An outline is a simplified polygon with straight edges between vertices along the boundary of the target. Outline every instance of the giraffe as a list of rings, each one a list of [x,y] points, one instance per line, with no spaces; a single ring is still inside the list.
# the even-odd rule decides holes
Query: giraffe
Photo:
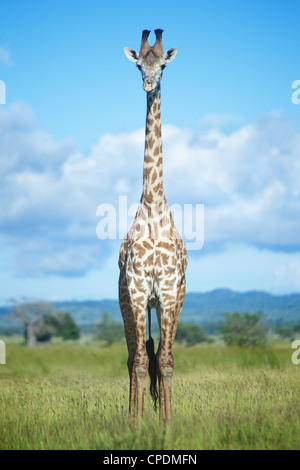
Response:
[[[119,303],[123,320],[128,353],[127,364],[130,378],[129,411],[131,418],[140,420],[143,414],[145,380],[149,368],[150,382],[150,391],[156,407],[156,401],[159,397],[159,406],[160,418],[167,423],[171,421],[171,389],[174,364],[172,348],[185,294],[185,273],[187,265],[187,253],[183,240],[177,231],[164,193],[161,124],[161,115],[160,111],[161,101],[160,84],[163,70],[175,57],[178,48],[170,48],[164,54],[162,44],[162,29],[155,29],[156,41],[152,48],[148,42],[149,30],[143,30],[139,55],[134,49],[126,47],[124,51],[128,59],[135,62],[142,75],[143,87],[147,94],[147,106],[143,176],[143,191],[134,221],[122,242],[119,255]],[[156,308],[157,319],[160,331],[160,339],[156,355],[154,351],[154,344],[151,334],[151,308]],[[146,342],[146,314],[148,310],[149,338]],[[159,390],[157,390],[157,376],[159,383]]]

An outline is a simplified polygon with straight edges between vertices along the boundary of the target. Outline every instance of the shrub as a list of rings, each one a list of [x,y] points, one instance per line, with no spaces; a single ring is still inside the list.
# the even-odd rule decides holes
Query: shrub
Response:
[[[187,344],[189,346],[191,346],[195,344],[207,341],[211,341],[205,333],[201,327],[195,324],[183,323],[180,322],[178,325],[175,340],[179,342],[183,342]]]
[[[266,332],[263,326],[259,324],[259,323],[263,315],[259,312],[255,314],[243,313],[245,314],[238,313],[228,314],[224,314],[226,321],[221,325],[220,330],[224,340],[227,345],[237,345],[241,347],[253,346],[261,346],[265,344],[267,337]]]

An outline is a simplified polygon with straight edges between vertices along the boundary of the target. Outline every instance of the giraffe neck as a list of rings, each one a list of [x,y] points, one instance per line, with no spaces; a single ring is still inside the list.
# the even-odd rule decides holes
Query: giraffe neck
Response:
[[[149,204],[158,203],[164,200],[163,177],[162,141],[161,134],[161,115],[160,110],[161,102],[160,87],[159,85],[154,93],[147,93],[147,110],[146,127],[145,144],[144,161],[143,184],[143,194],[142,198]]]

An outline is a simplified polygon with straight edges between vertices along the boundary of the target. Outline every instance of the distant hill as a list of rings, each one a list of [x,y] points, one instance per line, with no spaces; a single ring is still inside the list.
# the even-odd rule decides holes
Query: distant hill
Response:
[[[251,291],[244,293],[234,291],[227,289],[218,289],[204,293],[187,293],[185,299],[182,313],[180,319],[184,322],[190,322],[198,324],[203,324],[219,322],[223,320],[222,313],[244,312],[253,313],[260,311],[264,314],[265,320],[272,321],[272,325],[286,325],[300,323],[300,294],[280,295],[282,296],[274,295],[261,291]],[[93,325],[102,318],[102,312],[107,312],[113,320],[122,321],[119,307],[118,300],[102,300],[100,301],[90,300],[84,301],[60,301],[53,304],[55,308],[70,313],[79,326],[84,326]],[[0,325],[8,327],[13,324],[4,319],[9,312],[9,307],[0,307]]]
[[[186,295],[182,317],[187,321],[201,324],[209,322],[217,322],[223,319],[222,314],[225,313],[243,312],[254,313],[261,311],[264,315],[265,319],[271,320],[276,324],[287,324],[300,323],[300,294],[280,295],[274,295],[261,291],[251,291],[244,293],[234,291],[227,289],[217,289],[210,292],[204,293],[190,293]]]

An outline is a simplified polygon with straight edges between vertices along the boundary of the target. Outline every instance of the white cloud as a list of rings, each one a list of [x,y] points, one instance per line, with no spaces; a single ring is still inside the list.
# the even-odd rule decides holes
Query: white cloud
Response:
[[[144,136],[144,129],[116,135],[104,135],[92,146],[88,155],[77,152],[71,140],[57,142],[48,134],[38,129],[32,110],[24,103],[15,103],[10,106],[0,108],[1,232],[7,246],[13,247],[16,252],[16,267],[24,272],[79,274],[100,266],[110,254],[112,249],[117,250],[120,241],[106,243],[96,238],[96,207],[102,203],[112,203],[117,208],[120,195],[128,195],[128,205],[138,202],[142,189],[142,175]],[[227,135],[217,128],[204,130],[182,129],[167,125],[163,127],[165,191],[169,204],[200,203],[205,204],[205,244],[216,243],[220,244],[235,241],[276,249],[289,250],[299,248],[300,220],[299,216],[300,202],[299,182],[300,178],[300,137],[285,119],[278,115],[269,115],[259,122],[248,124]]]
[[[103,259],[109,255],[111,248],[120,242],[100,241],[96,236],[96,227],[98,220],[96,216],[96,207],[102,203],[118,203],[119,194],[128,194],[131,199],[136,186],[136,194],[140,189],[140,177],[142,173],[143,145],[144,131],[140,130],[129,134],[114,135],[104,135],[91,148],[90,154],[86,156],[75,151],[72,141],[55,142],[52,136],[38,129],[31,109],[24,103],[15,103],[8,107],[0,108],[0,152],[1,176],[0,195],[1,199],[0,216],[0,227],[2,236],[7,246],[13,246],[16,252],[16,268],[24,273],[39,274],[44,272],[76,275],[103,264]]]
[[[273,286],[274,290],[280,293],[290,293],[296,291],[300,291],[300,258],[299,257],[290,259],[276,267],[274,271],[274,277]]]
[[[300,137],[282,117],[271,115],[258,122],[249,124],[230,134],[226,135],[217,130],[210,130],[203,132],[165,127],[164,132],[165,138],[165,185],[168,199],[174,202],[178,198],[205,204],[205,242],[216,241],[220,242],[236,240],[286,249],[298,249],[300,245],[299,235],[300,231],[300,194],[299,190],[300,168]]]

